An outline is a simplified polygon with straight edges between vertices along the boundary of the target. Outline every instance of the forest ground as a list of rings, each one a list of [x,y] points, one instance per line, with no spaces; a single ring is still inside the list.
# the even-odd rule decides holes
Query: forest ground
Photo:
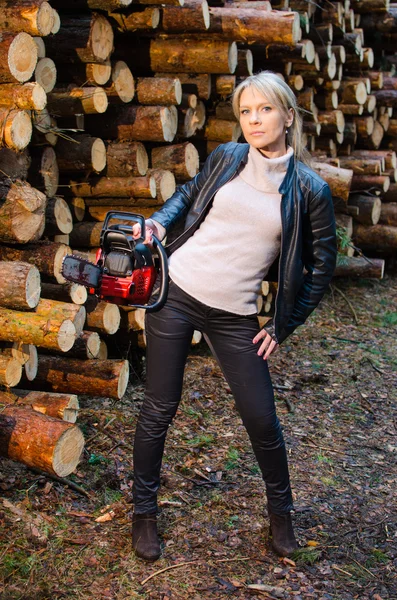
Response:
[[[79,423],[86,437],[86,448],[77,472],[68,478],[82,489],[78,491],[6,459],[0,462],[0,600],[82,599],[115,600],[134,598],[185,600],[240,599],[397,600],[397,409],[397,276],[390,273],[381,281],[338,279],[308,323],[286,341],[270,361],[279,415],[284,428],[294,493],[296,531],[301,547],[292,560],[280,559],[270,550],[263,484],[246,435],[235,410],[228,386],[204,343],[193,349],[188,360],[182,404],[167,439],[160,499],[159,527],[164,547],[161,559],[149,565],[132,554],[130,538],[133,434],[143,394],[143,374],[137,372],[123,400],[82,397]]]

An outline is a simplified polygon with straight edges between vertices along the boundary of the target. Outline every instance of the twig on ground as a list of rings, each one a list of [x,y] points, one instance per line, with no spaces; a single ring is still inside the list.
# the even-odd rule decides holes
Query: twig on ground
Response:
[[[363,565],[353,558],[352,559],[358,566],[369,574],[370,574],[372,578],[374,578],[378,579],[378,577],[370,571]]]
[[[329,286],[332,290],[332,287],[345,301],[348,305],[353,315],[355,323],[358,324],[358,318],[355,310],[351,302],[343,292],[338,287],[333,284]]]
[[[340,568],[335,565],[332,565],[332,567],[333,569],[338,571],[344,574],[350,576],[348,577],[352,577],[354,576],[350,573]]]
[[[311,444],[302,444],[309,447],[316,447],[322,450],[339,454],[345,455],[346,453],[343,451],[337,450],[322,446],[319,445],[310,438],[307,435],[306,438],[310,443]]]
[[[36,473],[49,478],[64,485],[85,496],[90,499],[92,498],[92,494],[83,489],[82,487],[66,478],[62,478],[57,476],[40,470],[35,468],[31,467],[31,470]]]

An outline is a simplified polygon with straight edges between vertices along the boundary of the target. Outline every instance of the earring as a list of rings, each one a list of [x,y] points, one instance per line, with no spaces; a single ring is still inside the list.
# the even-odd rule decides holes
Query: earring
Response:
[[[287,136],[288,134],[288,130],[287,128],[285,132],[286,134]]]

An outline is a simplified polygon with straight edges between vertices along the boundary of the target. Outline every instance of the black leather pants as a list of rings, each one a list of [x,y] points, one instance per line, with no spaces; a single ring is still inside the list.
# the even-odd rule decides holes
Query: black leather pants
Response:
[[[202,331],[222,369],[235,399],[236,405],[248,433],[265,482],[269,508],[275,514],[282,514],[293,509],[286,453],[281,427],[275,409],[273,390],[267,363],[256,354],[259,345],[253,345],[252,340],[259,330],[256,316],[241,316],[206,306],[181,290],[175,283],[171,282],[167,303],[159,312],[147,314],[146,321],[147,347],[147,383],[145,399],[138,419],[134,447],[134,509],[137,514],[156,512],[162,457],[167,430],[177,410],[181,395],[185,364],[194,330]]]

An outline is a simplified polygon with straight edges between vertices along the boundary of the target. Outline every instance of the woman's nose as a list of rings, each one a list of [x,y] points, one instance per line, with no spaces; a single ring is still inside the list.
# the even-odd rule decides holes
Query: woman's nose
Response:
[[[252,123],[256,123],[260,121],[259,114],[258,112],[254,111],[253,111],[250,116],[250,122]]]

